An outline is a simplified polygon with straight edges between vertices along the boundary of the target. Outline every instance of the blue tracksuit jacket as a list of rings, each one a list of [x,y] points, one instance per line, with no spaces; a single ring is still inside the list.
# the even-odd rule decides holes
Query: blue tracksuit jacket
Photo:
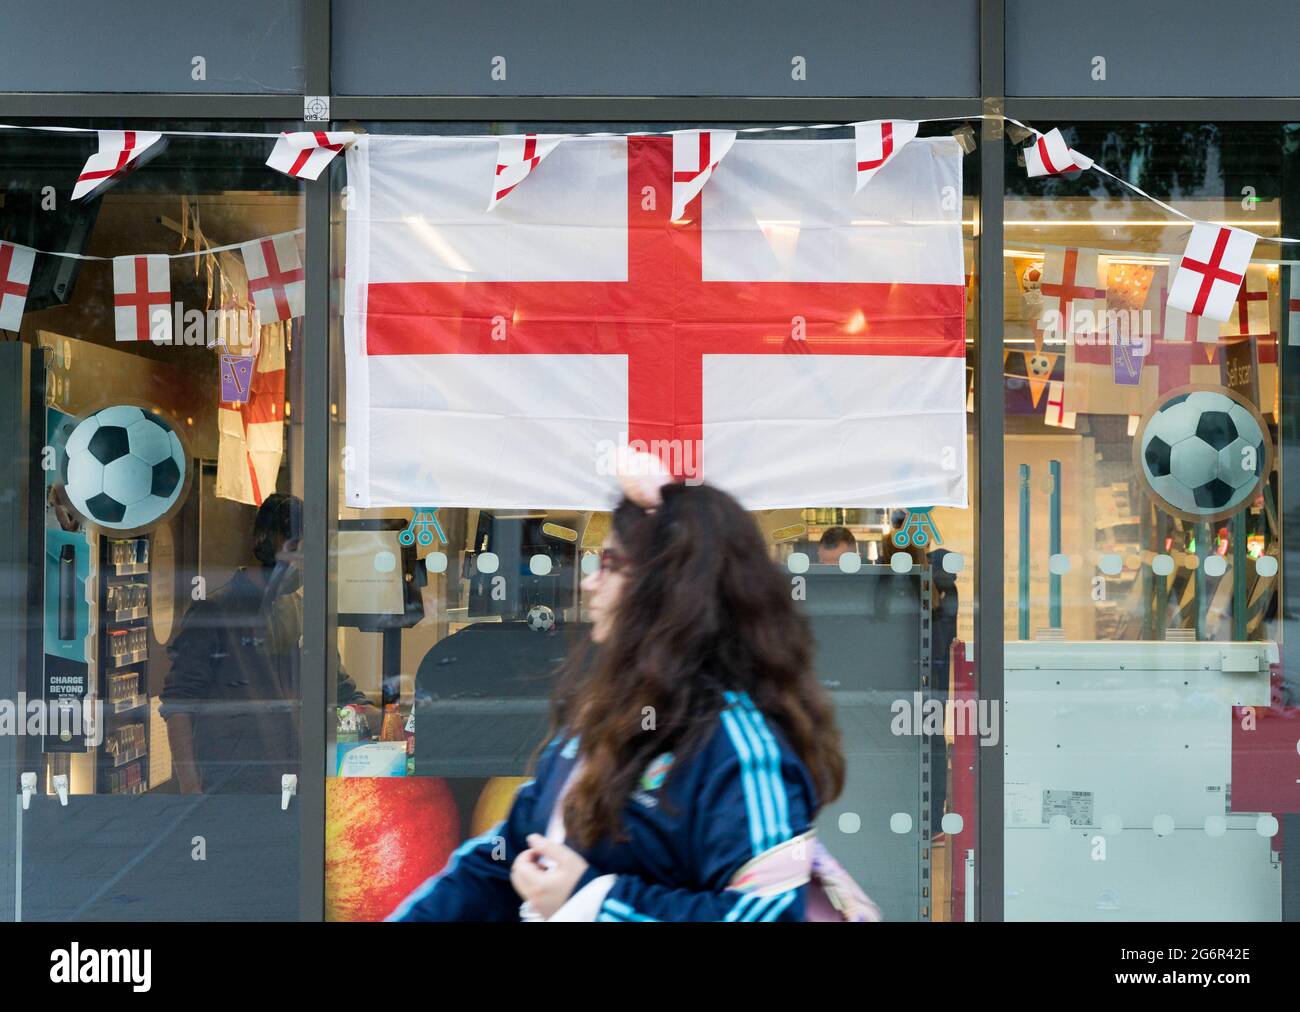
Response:
[[[803,921],[805,886],[764,898],[725,888],[738,868],[756,855],[809,829],[817,806],[811,777],[775,725],[765,719],[746,694],[729,693],[714,731],[678,765],[668,753],[652,761],[625,806],[626,841],[602,841],[578,852],[591,864],[573,895],[600,877],[598,888],[609,888],[594,915],[600,921]],[[509,882],[510,867],[531,833],[545,834],[553,806],[578,756],[578,740],[561,735],[548,745],[539,762],[536,778],[518,791],[506,821],[459,847],[442,871],[425,882],[389,915],[389,920],[519,920],[520,899]]]

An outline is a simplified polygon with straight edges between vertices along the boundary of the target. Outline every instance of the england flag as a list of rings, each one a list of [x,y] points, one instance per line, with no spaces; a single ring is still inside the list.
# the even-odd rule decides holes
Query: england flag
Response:
[[[856,193],[856,152],[853,140],[747,140],[733,144],[723,169],[677,213],[669,201],[680,165],[672,137],[571,138],[548,156],[545,168],[488,214],[481,183],[497,163],[496,139],[363,136],[345,156],[354,199],[348,214],[345,331],[347,383],[347,505],[605,509],[613,502],[617,454],[624,445],[656,453],[681,479],[707,481],[732,492],[750,509],[802,506],[966,505],[965,293],[961,228],[961,149],[952,137],[915,140],[893,156],[867,188]],[[717,164],[715,150],[693,164]]]

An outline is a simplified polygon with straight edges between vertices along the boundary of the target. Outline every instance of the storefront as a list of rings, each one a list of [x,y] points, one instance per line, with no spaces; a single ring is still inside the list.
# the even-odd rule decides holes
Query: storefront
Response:
[[[1295,16],[1282,0],[1252,3],[1252,48],[1219,52],[1239,15],[1207,3],[1171,37],[1165,11],[1099,1],[1082,11],[1009,0],[762,6],[739,45],[729,8],[671,2],[649,15],[586,2],[488,20],[454,4],[246,2],[183,17],[167,5],[103,26],[76,0],[31,9],[0,40],[0,292],[2,382],[0,769],[16,800],[0,809],[0,920],[377,920],[504,815],[545,733],[552,671],[587,630],[581,579],[598,565],[616,484],[569,481],[556,387],[608,414],[634,383],[530,345],[531,365],[491,380],[458,360],[528,328],[529,314],[589,323],[608,355],[635,356],[636,309],[697,282],[861,280],[815,273],[818,213],[842,230],[820,255],[831,265],[886,254],[958,289],[946,325],[966,363],[954,417],[853,430],[843,419],[874,397],[851,366],[772,396],[785,413],[742,422],[826,422],[793,434],[743,496],[815,632],[818,673],[834,698],[849,770],[845,792],[818,815],[817,834],[893,921],[1300,920],[1300,703],[1283,537],[1300,494],[1286,467],[1296,433],[1300,247],[1276,240],[1300,235],[1300,109]],[[635,208],[675,166],[668,133],[739,130],[733,175],[730,259],[687,272],[645,247],[648,286],[601,299],[590,267],[610,229],[598,215],[612,207],[631,250]],[[453,161],[497,153],[497,137],[558,135],[547,220],[504,202],[521,237],[506,249],[477,242],[484,211],[461,200]],[[383,282],[395,235],[427,296],[386,310],[460,328],[428,375],[412,353],[385,366],[357,358],[359,291]],[[854,152],[856,122],[916,120],[912,153],[938,174],[887,202],[887,163],[842,220],[812,197],[825,158]],[[1257,235],[1224,322],[1169,305],[1194,220]],[[778,362],[889,323],[878,315],[762,304],[741,296],[731,317],[669,317],[676,327],[769,328],[775,316],[809,325],[772,338]],[[279,133],[326,130],[341,151],[311,180],[267,164]],[[1107,172],[1027,175],[1026,141],[1052,129]],[[130,131],[147,152],[73,199],[100,130]],[[557,184],[601,141],[623,152],[621,193]],[[538,252],[526,231],[569,226],[583,266],[520,264]],[[536,279],[581,284],[572,302],[520,290]],[[758,368],[737,374],[751,397],[787,382]],[[930,485],[900,462],[935,451]],[[771,276],[734,267],[752,248]]]

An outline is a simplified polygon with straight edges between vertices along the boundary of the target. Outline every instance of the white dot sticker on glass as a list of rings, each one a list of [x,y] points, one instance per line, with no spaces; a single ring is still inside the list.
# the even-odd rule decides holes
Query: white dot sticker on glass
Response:
[[[1207,835],[1211,837],[1222,837],[1226,833],[1227,823],[1225,817],[1216,815],[1206,816],[1204,823],[1204,830]]]
[[[952,551],[948,551],[942,558],[942,567],[944,571],[953,574],[960,573],[964,567],[964,557],[960,552]]]
[[[1266,814],[1259,817],[1256,824],[1256,831],[1261,837],[1271,838],[1277,835],[1279,828],[1279,820],[1274,816],[1270,814]]]
[[[1049,572],[1055,575],[1065,575],[1070,570],[1070,560],[1068,556],[1062,553],[1055,553],[1050,556],[1049,561]]]
[[[396,567],[396,558],[393,553],[386,551],[380,551],[375,554],[373,562],[374,567],[377,572],[385,573],[392,572]]]
[[[1265,578],[1275,576],[1278,570],[1278,564],[1276,556],[1266,555],[1262,555],[1255,560],[1255,567],[1258,575]]]
[[[448,557],[444,552],[436,551],[428,554],[425,558],[424,562],[428,572],[434,574],[439,574],[447,571],[448,563]]]
[[[1123,561],[1118,554],[1110,553],[1101,556],[1098,562],[1098,567],[1101,573],[1108,576],[1114,576],[1119,575],[1123,567]]]
[[[847,834],[856,834],[861,829],[861,818],[856,812],[845,812],[840,814],[838,821],[838,827],[841,832]]]
[[[1212,577],[1220,577],[1224,575],[1227,568],[1227,564],[1225,559],[1217,554],[1206,556],[1204,563],[1204,571],[1207,576]]]
[[[1172,573],[1175,567],[1173,558],[1167,554],[1159,554],[1154,557],[1151,564],[1152,571],[1155,575],[1162,576],[1167,576]]]
[[[890,828],[892,832],[899,835],[903,835],[911,832],[912,826],[912,817],[909,813],[903,812],[899,812],[891,814],[890,821]]]
[[[790,572],[798,574],[807,572],[809,567],[809,558],[807,554],[802,552],[795,552],[790,555],[787,561],[787,565]]]
[[[913,565],[912,558],[908,553],[900,551],[895,553],[890,560],[890,566],[893,571],[900,574],[906,574],[912,569]]]
[[[861,556],[855,552],[846,552],[839,557],[838,563],[841,570],[846,573],[855,573],[860,570],[862,563]]]
[[[952,835],[957,835],[961,833],[964,827],[964,818],[958,813],[949,812],[942,816],[941,823],[941,829],[945,834]]]
[[[1152,829],[1156,836],[1162,837],[1167,836],[1173,833],[1175,828],[1175,821],[1173,817],[1167,814],[1158,814],[1153,818],[1152,825]]]
[[[538,553],[531,556],[529,564],[530,572],[536,576],[546,576],[552,571],[552,559],[547,555]]]
[[[583,556],[580,565],[582,573],[586,576],[590,576],[596,573],[600,567],[600,563],[599,556],[593,552],[586,552]]]
[[[476,555],[476,567],[479,572],[485,574],[495,573],[499,567],[499,558],[495,553],[489,552],[484,552]]]

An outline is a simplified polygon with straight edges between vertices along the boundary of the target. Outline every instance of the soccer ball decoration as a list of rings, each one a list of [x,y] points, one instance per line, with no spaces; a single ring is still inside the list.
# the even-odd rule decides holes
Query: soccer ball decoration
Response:
[[[1198,521],[1220,520],[1240,510],[1252,501],[1271,466],[1271,446],[1264,421],[1252,404],[1225,387],[1184,387],[1173,391],[1148,414],[1133,447],[1147,488],[1165,509],[1183,518]]]
[[[176,505],[186,479],[186,454],[176,433],[161,417],[136,406],[114,405],[80,420],[67,439],[63,480],[65,492],[74,509],[87,521],[115,531],[134,531],[156,523]]]
[[[548,606],[539,604],[530,608],[526,616],[528,628],[533,631],[542,632],[551,630],[555,624],[555,618],[553,610]]]

